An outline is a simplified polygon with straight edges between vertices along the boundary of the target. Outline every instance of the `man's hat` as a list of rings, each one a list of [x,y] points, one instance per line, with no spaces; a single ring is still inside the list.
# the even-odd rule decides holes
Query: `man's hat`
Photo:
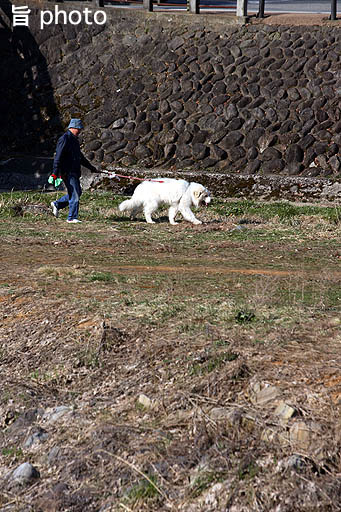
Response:
[[[84,128],[82,121],[79,119],[71,119],[70,123],[69,124],[68,128],[75,128],[81,130]]]

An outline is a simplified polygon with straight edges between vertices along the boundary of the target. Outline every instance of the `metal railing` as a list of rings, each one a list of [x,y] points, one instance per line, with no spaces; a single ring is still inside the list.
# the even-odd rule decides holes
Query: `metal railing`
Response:
[[[163,1],[162,4],[160,0],[154,1],[156,0],[128,0],[125,2],[118,0],[93,0],[93,4],[98,7],[104,7],[105,5],[122,4],[126,5],[133,4],[139,4],[149,12],[154,12],[154,6],[173,7],[176,5],[183,5],[190,13],[199,14],[201,9],[218,7],[214,5],[201,4],[200,0],[186,0],[185,4],[175,3],[177,2],[171,3]],[[224,8],[228,9],[236,9],[236,16],[241,17],[248,17],[248,0],[236,0],[233,6],[230,1],[228,5],[219,5],[219,10]],[[331,0],[330,15],[329,20],[337,20],[337,0]],[[257,16],[259,18],[265,18],[265,0],[259,0],[259,6]],[[56,2],[61,3],[68,0],[53,0]]]

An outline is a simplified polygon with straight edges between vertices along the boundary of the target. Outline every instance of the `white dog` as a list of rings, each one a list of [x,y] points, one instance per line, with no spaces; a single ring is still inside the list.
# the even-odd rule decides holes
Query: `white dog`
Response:
[[[198,220],[190,209],[193,204],[196,208],[203,204],[208,205],[211,200],[209,191],[203,185],[193,182],[190,183],[184,180],[179,180],[171,178],[156,178],[155,180],[145,181],[137,186],[131,199],[122,202],[119,206],[120,212],[128,212],[131,217],[135,217],[139,212],[143,211],[147,223],[155,223],[150,216],[162,205],[169,205],[168,215],[170,224],[176,224],[175,219],[176,214],[180,211],[184,219],[194,224],[203,224]]]

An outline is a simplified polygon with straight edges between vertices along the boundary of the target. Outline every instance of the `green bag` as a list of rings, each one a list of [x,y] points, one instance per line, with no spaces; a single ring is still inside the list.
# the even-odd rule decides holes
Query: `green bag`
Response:
[[[63,182],[62,178],[59,176],[54,175],[56,174],[51,174],[49,178],[48,179],[48,183],[52,184],[56,188],[58,188]]]

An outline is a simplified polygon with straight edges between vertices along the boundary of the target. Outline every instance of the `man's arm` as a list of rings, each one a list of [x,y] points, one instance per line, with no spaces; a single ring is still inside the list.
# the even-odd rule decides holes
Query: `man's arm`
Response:
[[[61,166],[61,161],[62,157],[66,144],[66,138],[63,136],[58,139],[58,140],[56,148],[56,151],[53,164],[53,172],[55,175],[59,175],[62,173]]]
[[[100,173],[101,171],[99,170],[89,162],[83,154],[81,151],[81,157],[80,161],[81,165],[87,168],[92,172],[96,173]]]

